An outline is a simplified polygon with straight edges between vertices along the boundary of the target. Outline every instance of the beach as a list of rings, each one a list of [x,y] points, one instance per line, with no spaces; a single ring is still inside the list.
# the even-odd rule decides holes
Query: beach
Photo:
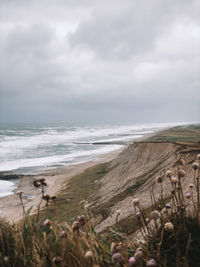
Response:
[[[23,210],[21,205],[19,196],[16,194],[19,192],[23,192],[22,196],[24,205],[26,212],[32,206],[31,214],[34,214],[37,210],[37,208],[41,200],[41,189],[34,187],[33,183],[36,179],[45,178],[46,184],[47,182],[47,187],[45,187],[45,193],[51,196],[55,196],[62,188],[64,184],[66,186],[67,181],[77,175],[81,173],[88,168],[92,167],[98,164],[108,162],[114,159],[122,150],[122,149],[102,155],[97,159],[90,161],[74,165],[63,167],[59,167],[55,169],[47,171],[34,175],[26,176],[20,179],[18,187],[15,189],[13,194],[0,198],[0,209],[1,211],[0,216],[5,217],[8,221],[12,222],[16,222],[23,218]],[[43,202],[41,208],[45,203]]]

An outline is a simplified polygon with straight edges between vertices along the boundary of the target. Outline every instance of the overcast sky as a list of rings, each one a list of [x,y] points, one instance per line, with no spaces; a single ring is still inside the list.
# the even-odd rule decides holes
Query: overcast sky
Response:
[[[64,122],[107,123],[187,121],[200,121],[200,0],[195,0],[68,0],[0,0],[0,122]]]

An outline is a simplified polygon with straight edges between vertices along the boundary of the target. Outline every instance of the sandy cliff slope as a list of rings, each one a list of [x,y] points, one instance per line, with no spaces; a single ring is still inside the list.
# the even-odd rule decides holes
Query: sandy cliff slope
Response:
[[[185,159],[186,163],[185,170],[187,171],[187,175],[184,179],[184,187],[186,188],[188,184],[192,181],[191,169],[190,167],[191,163],[194,159],[196,154],[200,152],[199,144],[195,143],[179,144],[174,142],[162,141],[152,141],[148,142],[140,142],[129,145],[111,164],[112,168],[110,172],[102,179],[98,193],[95,196],[96,201],[92,204],[92,208],[96,207],[96,213],[103,211],[102,221],[96,227],[96,231],[102,231],[106,227],[114,224],[117,213],[116,210],[121,209],[121,214],[119,219],[123,219],[131,215],[133,211],[132,201],[133,197],[140,197],[143,208],[151,205],[150,192],[154,184],[154,189],[155,197],[159,197],[160,193],[160,184],[155,184],[155,180],[158,175],[162,175],[164,179],[163,185],[164,189],[164,195],[165,197],[169,196],[171,187],[170,183],[167,178],[164,178],[165,170],[171,169],[175,171],[177,165],[180,158]]]

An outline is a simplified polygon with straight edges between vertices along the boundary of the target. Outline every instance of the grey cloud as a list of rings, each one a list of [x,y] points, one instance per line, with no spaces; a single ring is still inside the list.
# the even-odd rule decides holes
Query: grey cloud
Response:
[[[199,51],[200,41],[200,22],[196,11],[200,7],[198,1],[169,1],[162,2],[157,0],[145,1],[89,1],[80,1],[50,1],[51,5],[45,5],[47,1],[30,1],[27,7],[27,1],[7,1],[0,1],[0,15],[5,11],[10,9],[8,16],[1,17],[0,26],[1,39],[0,44],[0,121],[31,121],[106,122],[175,121],[192,121],[199,120],[200,108],[200,81],[199,77],[200,69]]]
[[[95,9],[91,18],[81,23],[75,32],[70,34],[69,38],[72,45],[87,47],[95,52],[98,56],[107,58],[112,57],[116,58],[116,57],[128,59],[136,54],[150,52],[153,48],[156,37],[166,30],[177,20],[181,20],[187,18],[188,14],[187,13],[192,9],[191,6],[195,7],[195,1],[187,2],[189,1],[173,1],[173,5],[170,0],[164,2],[155,0],[151,1],[144,1],[127,1],[123,6],[121,3],[109,9],[106,8],[98,10]]]

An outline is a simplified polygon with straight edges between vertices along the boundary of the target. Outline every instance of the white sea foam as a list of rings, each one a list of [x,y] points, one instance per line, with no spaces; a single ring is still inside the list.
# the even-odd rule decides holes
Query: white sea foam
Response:
[[[111,143],[119,141],[127,141],[141,137],[145,134],[154,132],[156,130],[177,125],[181,125],[181,123],[155,123],[151,124],[142,124],[114,126],[104,125],[106,126],[95,126],[91,127],[87,126],[82,127],[78,126],[62,126],[64,125],[41,127],[36,126],[28,128],[20,126],[16,126],[15,129],[0,128],[0,171],[9,171],[21,168],[36,167],[45,167],[58,164],[63,165],[71,164],[86,159],[90,159],[95,156],[118,149],[120,147]],[[103,143],[100,145],[96,144],[98,143]],[[110,143],[109,145],[105,143]]]
[[[2,197],[12,194],[14,189],[16,188],[16,185],[12,182],[8,181],[0,180],[0,197]]]
[[[0,125],[0,171],[4,171],[23,172],[28,173],[37,171],[38,169],[43,170],[47,168],[52,168],[59,165],[69,165],[78,163],[93,159],[101,155],[118,149],[122,147],[122,145],[117,144],[117,142],[134,140],[146,134],[151,133],[157,130],[174,126],[188,124],[186,123],[154,123],[152,124],[119,125],[91,126],[83,126],[49,125],[40,126],[36,125],[26,126],[27,125],[4,126]],[[16,186],[13,182],[0,180],[0,197],[12,194],[12,192]]]
[[[114,145],[110,146],[103,147],[94,150],[73,152],[67,155],[57,155],[46,157],[34,158],[28,159],[22,158],[24,159],[6,161],[0,163],[0,171],[5,172],[3,171],[8,171],[15,170],[21,168],[35,167],[39,167],[43,166],[44,168],[59,164],[60,165],[67,165],[84,161],[84,158],[91,159],[96,156],[98,156],[102,154],[108,153],[112,151],[116,150],[122,147],[121,145]]]

